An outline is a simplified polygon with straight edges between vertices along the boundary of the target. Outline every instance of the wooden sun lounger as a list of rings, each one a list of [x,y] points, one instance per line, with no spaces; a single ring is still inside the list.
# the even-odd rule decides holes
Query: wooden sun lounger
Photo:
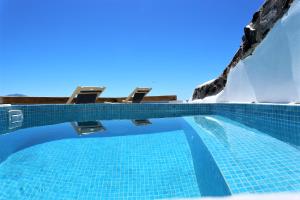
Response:
[[[105,87],[82,87],[80,86],[76,88],[73,93],[70,97],[67,102],[67,104],[70,104],[74,102],[75,104],[90,103],[95,103],[97,98],[105,89]],[[75,98],[75,102],[74,100]]]
[[[144,98],[151,90],[153,88],[141,88],[137,87],[125,100],[122,101],[125,103],[140,103]]]

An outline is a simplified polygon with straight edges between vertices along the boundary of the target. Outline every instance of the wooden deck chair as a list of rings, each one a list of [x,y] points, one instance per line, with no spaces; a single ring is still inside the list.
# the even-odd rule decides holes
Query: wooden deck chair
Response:
[[[97,98],[105,89],[105,87],[84,87],[78,86],[74,91],[72,95],[70,97],[67,102],[67,104],[71,104],[75,98],[75,104],[91,103],[95,103]]]
[[[124,100],[123,101],[123,102],[128,103],[140,103],[144,98],[151,90],[153,88],[138,88],[138,87]]]

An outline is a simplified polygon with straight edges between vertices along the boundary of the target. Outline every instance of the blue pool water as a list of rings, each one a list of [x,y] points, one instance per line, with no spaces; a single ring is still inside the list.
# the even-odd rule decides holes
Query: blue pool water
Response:
[[[88,135],[80,135],[73,123],[67,123],[21,130],[1,136],[0,141],[2,147],[6,147],[1,150],[2,160],[0,167],[0,199],[116,199],[120,198],[139,199],[149,199],[189,197],[200,197],[201,193],[213,195],[228,195],[229,191],[221,175],[204,145],[200,144],[200,139],[195,132],[190,132],[184,127],[189,125],[181,118],[171,118],[167,119],[151,119],[145,124],[136,124],[130,120],[123,120],[101,121],[101,125],[105,129]],[[206,158],[202,160],[192,157],[198,153],[205,154]],[[197,162],[209,163],[209,169],[207,166],[197,167]],[[200,188],[198,182],[205,180],[207,186]],[[217,188],[209,188],[210,184],[217,184]],[[210,172],[201,177],[201,173],[206,173],[208,169]],[[194,170],[203,170],[197,172]]]
[[[274,124],[270,123],[263,126],[261,122],[266,118],[256,118],[252,120],[235,119],[215,114],[206,114],[164,118],[149,118],[109,120],[93,116],[85,121],[80,116],[76,116],[79,120],[72,120],[65,118],[61,118],[55,123],[48,119],[46,112],[43,119],[30,120],[30,123],[25,120],[20,124],[0,130],[0,200],[15,199],[79,199],[160,199],[234,195],[241,193],[260,193],[273,192],[300,191],[300,156],[299,123],[295,120],[273,130]],[[31,118],[25,114],[24,119]],[[285,130],[290,130],[289,136]]]

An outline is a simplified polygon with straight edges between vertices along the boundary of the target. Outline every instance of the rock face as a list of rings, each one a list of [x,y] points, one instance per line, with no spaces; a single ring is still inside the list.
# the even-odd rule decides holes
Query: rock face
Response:
[[[266,36],[270,30],[279,19],[286,13],[290,6],[293,0],[267,0],[259,10],[254,14],[252,19],[250,23],[244,29],[244,34],[242,38],[242,43],[236,54],[234,56],[232,60],[219,77],[213,81],[207,84],[201,86],[195,89],[192,98],[192,100],[200,99],[217,94],[223,90],[226,84],[228,74],[231,68],[234,68],[240,60],[242,60],[252,54],[256,47]]]

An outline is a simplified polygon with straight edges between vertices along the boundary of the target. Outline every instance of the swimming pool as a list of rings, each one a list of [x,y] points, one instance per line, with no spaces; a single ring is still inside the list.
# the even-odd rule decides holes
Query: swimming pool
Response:
[[[68,105],[12,106],[0,108],[0,199],[156,199],[216,196],[225,196],[243,193],[259,193],[293,191],[300,191],[300,106],[236,104],[144,104],[135,105],[121,104],[94,104],[92,105]]]

